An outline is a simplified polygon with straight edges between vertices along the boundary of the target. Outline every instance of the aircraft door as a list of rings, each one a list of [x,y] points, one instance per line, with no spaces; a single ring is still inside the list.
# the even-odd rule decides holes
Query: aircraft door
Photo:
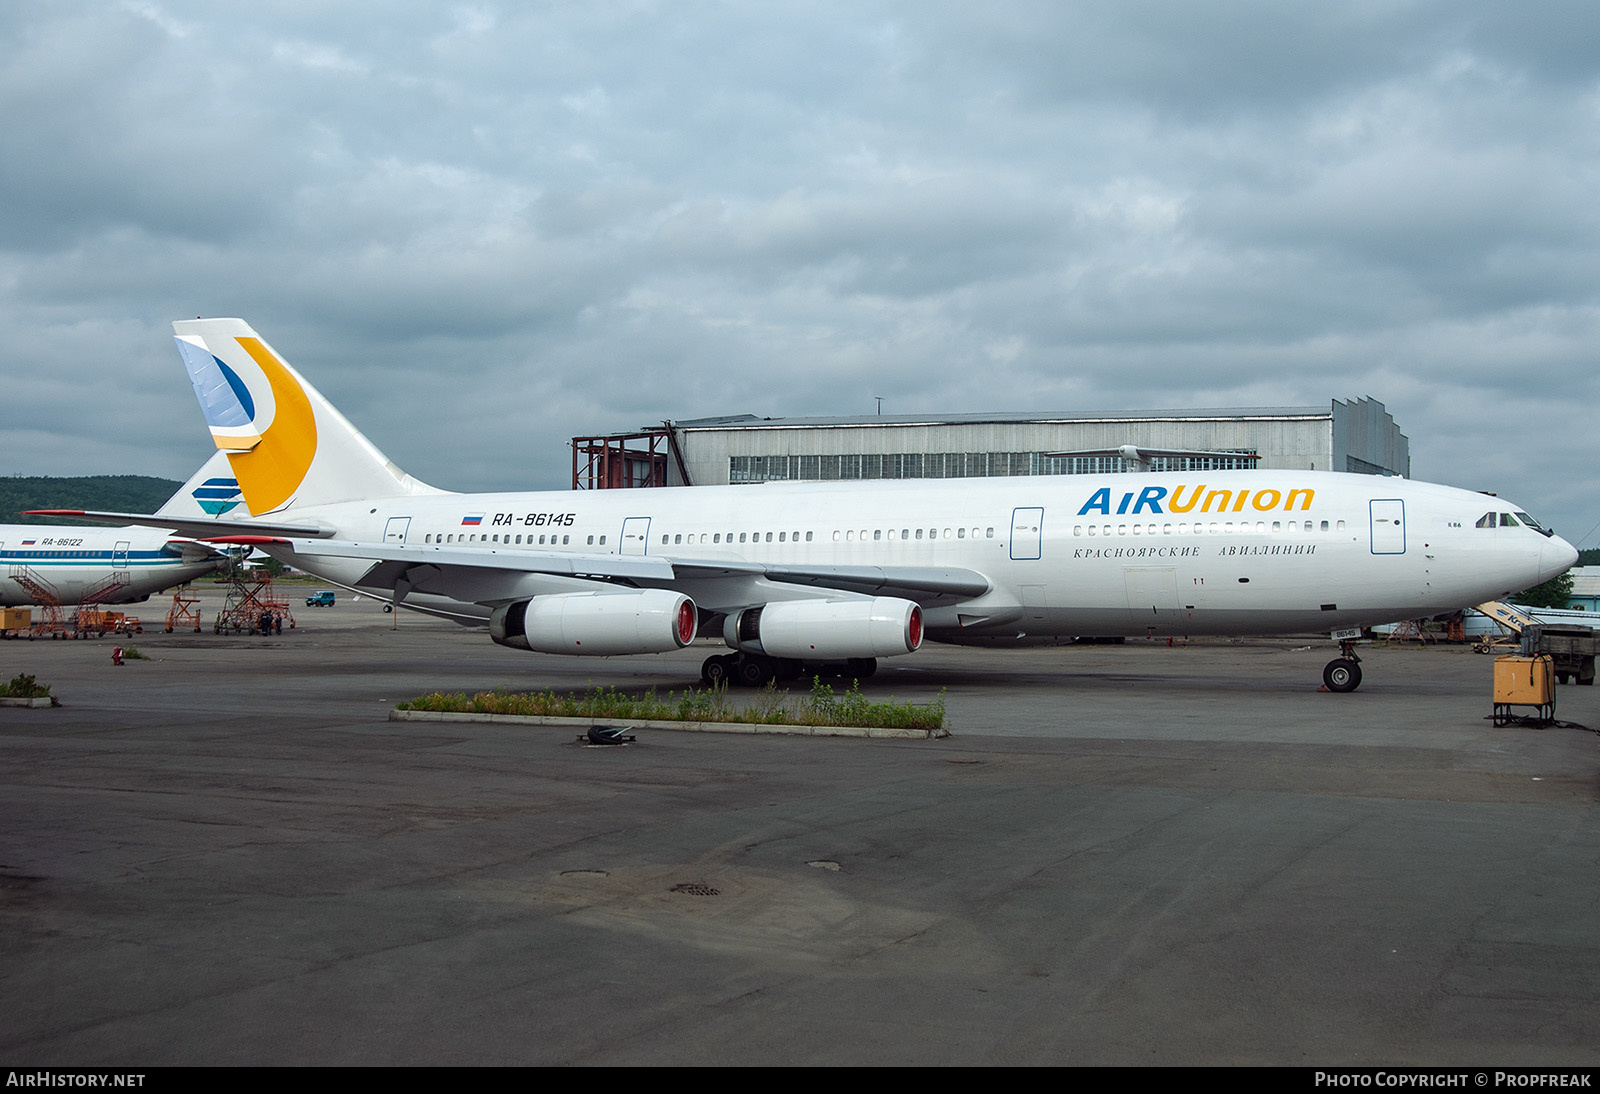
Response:
[[[1370,500],[1371,553],[1377,555],[1404,554],[1406,549],[1406,540],[1404,522],[1404,502],[1399,499]]]
[[[387,520],[384,536],[384,544],[404,544],[407,539],[410,517],[392,517]]]
[[[652,519],[648,517],[629,517],[624,520],[620,542],[620,553],[624,555],[647,555],[649,526]]]
[[[1042,529],[1044,508],[1015,508],[1013,512],[1010,545],[1010,558],[1014,560],[1039,560],[1042,555]]]
[[[122,540],[115,542],[112,558],[112,566],[114,570],[127,570],[130,545],[130,541]]]
[[[1179,609],[1175,567],[1131,567],[1124,570],[1126,590],[1130,620],[1134,626],[1163,629],[1175,626],[1179,619]]]

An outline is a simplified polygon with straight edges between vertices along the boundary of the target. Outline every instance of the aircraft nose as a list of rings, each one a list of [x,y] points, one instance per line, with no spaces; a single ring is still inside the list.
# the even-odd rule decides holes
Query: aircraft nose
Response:
[[[1539,582],[1550,580],[1564,573],[1578,561],[1578,552],[1574,546],[1558,536],[1551,535],[1540,552],[1539,575]]]

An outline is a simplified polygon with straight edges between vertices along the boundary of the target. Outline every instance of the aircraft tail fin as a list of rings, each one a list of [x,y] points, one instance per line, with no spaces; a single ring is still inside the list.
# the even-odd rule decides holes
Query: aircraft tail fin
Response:
[[[225,318],[174,322],[175,340],[216,445],[224,454],[245,506],[253,516],[282,513],[293,508],[375,498],[441,493],[401,471],[241,319]]]
[[[218,450],[155,512],[156,516],[170,516],[191,519],[222,516],[237,509],[243,502],[238,482],[229,464],[227,453]]]

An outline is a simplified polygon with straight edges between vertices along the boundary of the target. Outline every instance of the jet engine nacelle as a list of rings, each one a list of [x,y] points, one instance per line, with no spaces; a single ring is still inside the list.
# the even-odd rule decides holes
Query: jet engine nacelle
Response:
[[[587,656],[603,656],[671,651],[688,645],[696,635],[697,613],[693,600],[682,594],[666,590],[647,590],[635,592],[550,594],[496,608],[490,618],[490,635],[497,644],[537,652]]]
[[[736,648],[778,657],[806,660],[827,660],[894,656],[913,652],[920,646],[923,635],[922,609],[916,603],[891,596],[866,599],[833,600],[813,599],[772,602],[730,615],[725,626],[725,639]]]

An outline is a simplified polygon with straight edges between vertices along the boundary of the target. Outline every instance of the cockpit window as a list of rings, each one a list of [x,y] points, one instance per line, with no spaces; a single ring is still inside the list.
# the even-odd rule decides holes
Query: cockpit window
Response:
[[[1543,526],[1528,514],[1519,511],[1516,515],[1522,523],[1546,536],[1550,536],[1554,533]]]
[[[1505,512],[1499,513],[1490,512],[1483,515],[1476,523],[1477,528],[1504,528],[1525,526],[1547,536],[1554,535],[1551,531],[1543,527],[1530,515],[1520,511],[1514,514]]]

